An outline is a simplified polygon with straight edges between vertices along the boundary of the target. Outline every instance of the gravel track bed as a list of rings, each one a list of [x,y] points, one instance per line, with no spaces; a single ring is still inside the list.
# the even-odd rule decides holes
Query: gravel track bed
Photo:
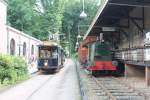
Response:
[[[86,95],[88,100],[150,100],[150,88],[145,85],[147,84],[144,84],[144,80],[138,78],[134,78],[116,77],[111,76],[109,77],[100,77],[96,78],[91,76],[89,72],[85,71],[84,69],[80,69],[80,77],[83,85],[84,91]]]

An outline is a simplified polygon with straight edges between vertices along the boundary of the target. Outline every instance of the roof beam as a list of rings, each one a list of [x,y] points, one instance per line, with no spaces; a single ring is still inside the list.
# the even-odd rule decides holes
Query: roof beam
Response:
[[[132,22],[135,26],[136,24],[136,26],[143,34],[143,28],[140,27],[140,26],[135,20],[131,19]]]
[[[121,28],[119,29],[121,33],[122,33],[128,38],[129,37],[129,33],[128,33]]]
[[[116,2],[112,1],[114,2],[111,1],[107,4],[112,5],[124,6],[137,7],[145,7],[150,8],[150,2],[143,2],[145,1],[141,2],[136,2],[132,1],[122,0],[121,2],[117,1],[119,2],[115,1]]]
[[[141,17],[134,17],[122,16],[103,16],[103,18],[118,19],[130,19],[139,20],[143,20],[143,18]]]

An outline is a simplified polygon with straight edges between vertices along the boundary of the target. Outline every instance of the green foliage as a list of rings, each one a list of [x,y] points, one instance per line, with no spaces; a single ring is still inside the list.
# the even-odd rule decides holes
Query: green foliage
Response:
[[[62,26],[62,22],[63,14],[65,6],[65,2],[64,0],[7,0],[8,4],[8,23],[9,25],[25,32],[26,33],[31,35],[37,38],[42,40],[46,40],[48,39],[48,35],[49,31],[53,33],[60,32]],[[37,2],[39,2],[42,7],[42,9]]]
[[[26,76],[28,73],[27,67],[27,63],[24,61],[26,60],[24,60],[20,57],[13,57],[12,62],[13,60],[13,65],[16,71],[18,80],[22,80],[22,79],[26,78]]]
[[[78,55],[77,53],[73,53],[71,56],[72,59],[77,59]]]
[[[91,22],[95,15],[98,7],[97,4],[98,0],[86,0],[85,3],[85,11],[87,14],[87,18],[83,19],[80,19],[79,16],[82,10],[82,2],[80,2],[76,0],[77,1],[69,1],[68,4],[65,9],[64,16],[62,21],[63,29],[62,28],[63,33],[69,33],[70,30],[71,36],[70,34],[71,38],[70,44],[71,48],[70,46],[72,52],[76,52],[74,51],[75,49],[75,45],[77,40],[77,36],[79,33],[82,37],[83,36],[85,35],[88,28],[91,23]],[[79,26],[79,32],[78,29],[78,24]],[[82,25],[87,25],[83,27]],[[68,40],[69,42],[69,38],[68,36]]]
[[[17,57],[12,57],[8,55],[6,55],[0,54],[0,80],[2,85],[7,79],[7,83],[11,84],[16,82],[25,78],[27,78],[27,68],[26,64],[24,60],[21,59],[23,58]]]
[[[8,8],[7,20],[9,25],[15,28],[28,33],[30,34],[33,32],[29,30],[31,29],[30,26],[32,25],[32,21],[33,11],[34,10],[33,7],[35,5],[33,5],[35,2],[35,0],[29,0],[31,1],[27,0],[7,0]]]
[[[42,8],[43,6],[44,13],[43,13],[39,16],[42,16],[46,23],[45,24],[47,27],[47,33],[50,32],[54,34],[54,33],[58,33],[61,32],[62,25],[62,21],[65,5],[66,1],[64,0],[41,0]]]

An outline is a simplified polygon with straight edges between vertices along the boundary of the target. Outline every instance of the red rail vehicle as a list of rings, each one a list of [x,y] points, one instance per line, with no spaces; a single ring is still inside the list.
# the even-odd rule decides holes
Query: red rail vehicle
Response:
[[[109,74],[109,75],[111,74],[116,75],[122,73],[123,73],[124,69],[122,67],[118,67],[122,64],[120,63],[114,59],[113,58],[113,52],[111,50],[111,45],[108,43],[97,41],[93,39],[91,40],[94,40],[87,43],[87,40],[83,42],[83,45],[87,45],[88,49],[88,53],[86,55],[88,56],[84,59],[81,60],[87,60],[86,68],[93,73],[91,74],[95,76],[100,75],[104,75]],[[83,53],[82,55],[81,51],[79,54],[80,58],[82,58],[81,56],[86,53]],[[79,50],[82,50],[82,48],[81,46]]]
[[[110,46],[107,44],[105,43],[95,42],[93,43],[88,46],[89,48],[89,61],[88,59],[89,65],[88,70],[92,71],[93,76],[94,75],[105,74],[111,73],[111,74],[116,72],[117,71],[117,67],[118,65],[117,61],[113,61],[112,57],[112,53],[110,49]]]
[[[85,46],[84,46],[81,44],[78,50],[78,59],[81,64],[84,65],[87,63],[88,53],[88,48]]]
[[[78,49],[78,59],[80,63],[81,64],[85,67],[86,67],[88,59],[88,56],[89,50],[86,44],[90,43],[91,42],[96,41],[96,37],[94,36],[88,36],[85,40],[80,43],[80,47]]]

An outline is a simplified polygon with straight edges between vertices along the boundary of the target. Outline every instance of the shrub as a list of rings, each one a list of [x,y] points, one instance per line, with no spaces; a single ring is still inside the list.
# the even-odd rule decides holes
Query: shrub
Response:
[[[71,56],[71,58],[76,59],[78,57],[78,53],[73,53]]]
[[[26,61],[24,60],[20,57],[13,57],[12,62],[13,60],[13,65],[15,69],[17,74],[17,78],[18,80],[22,80],[22,79],[26,78],[27,74],[28,74],[27,65]]]
[[[11,84],[23,79],[26,77],[27,77],[27,65],[25,61],[20,57],[13,57],[9,55],[0,54],[0,80],[2,85],[6,79],[7,80],[9,81],[7,82]]]

